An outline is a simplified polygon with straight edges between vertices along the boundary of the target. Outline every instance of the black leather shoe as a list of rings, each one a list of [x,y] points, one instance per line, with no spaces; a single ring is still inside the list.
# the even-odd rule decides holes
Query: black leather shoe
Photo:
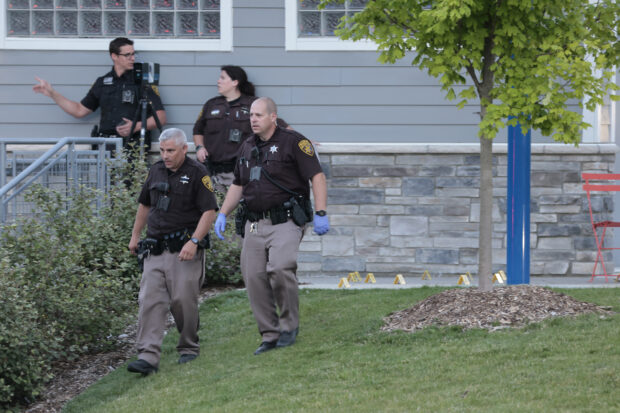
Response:
[[[289,346],[294,344],[296,340],[296,337],[298,333],[298,329],[288,332],[281,332],[278,340],[276,345],[278,348],[283,347]]]
[[[258,348],[254,353],[254,355],[258,355],[260,354],[276,348],[277,341],[274,341],[270,342],[262,342],[260,346]]]
[[[154,366],[142,359],[137,359],[139,360],[134,361],[129,364],[127,368],[129,372],[139,373],[145,376],[158,371],[158,368]]]
[[[197,355],[193,354],[182,354],[179,359],[178,362],[178,364],[184,364],[192,361],[197,358]]]

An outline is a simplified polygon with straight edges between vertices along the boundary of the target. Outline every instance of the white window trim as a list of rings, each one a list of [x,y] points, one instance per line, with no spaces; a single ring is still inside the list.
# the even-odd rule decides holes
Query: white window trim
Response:
[[[297,0],[285,0],[285,46],[287,51],[333,51],[337,50],[350,51],[377,51],[377,46],[373,41],[367,40],[356,41],[346,40],[342,40],[336,37],[320,37],[310,38],[298,37]]]
[[[135,37],[131,39],[136,42],[136,49],[140,51],[232,51],[232,0],[220,0],[220,39],[170,39],[160,38],[156,39]],[[104,38],[27,38],[10,37],[6,36],[6,7],[3,1],[0,10],[0,49],[29,50],[107,50],[109,43],[114,37]]]
[[[582,137],[581,141],[585,143],[597,143],[601,142],[601,126],[603,106],[597,105],[593,111],[589,111],[586,107],[585,104],[589,97],[584,97],[582,100],[582,120],[585,122],[590,124],[591,126],[582,130]],[[604,143],[616,143],[616,101],[610,99],[608,110],[609,111],[608,115],[610,120],[609,131],[609,141],[603,142]],[[612,83],[616,83],[617,76],[615,74],[611,80]],[[600,76],[600,71],[597,71],[595,75]],[[591,56],[588,61],[592,62]]]

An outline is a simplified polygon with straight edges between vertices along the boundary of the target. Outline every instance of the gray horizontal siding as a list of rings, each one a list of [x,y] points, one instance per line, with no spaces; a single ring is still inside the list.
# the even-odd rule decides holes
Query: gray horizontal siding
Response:
[[[161,66],[160,92],[167,111],[168,125],[180,127],[189,133],[203,103],[217,94],[216,83],[221,65],[232,64],[243,66],[257,89],[257,96],[271,96],[279,105],[281,117],[312,139],[329,142],[477,142],[478,108],[474,100],[462,110],[455,109],[454,102],[447,102],[437,80],[411,65],[412,55],[392,65],[382,65],[377,62],[378,52],[342,51],[285,51],[284,4],[283,0],[234,0],[233,21],[233,52],[140,52],[141,60],[158,62]],[[82,119],[75,119],[66,114],[47,97],[33,93],[34,77],[38,76],[51,82],[58,91],[70,99],[78,101],[82,99],[95,79],[110,70],[112,64],[106,51],[48,51],[0,50],[0,137],[72,136],[86,135],[98,119],[98,112]],[[535,135],[533,140],[545,142],[550,140]],[[140,50],[139,38],[135,49]],[[498,138],[504,139],[503,131]]]
[[[250,28],[279,28],[284,29],[284,8],[280,7],[263,8],[259,7],[247,7],[241,8],[237,7],[233,16],[233,27]],[[261,3],[263,2],[255,2],[255,4]]]

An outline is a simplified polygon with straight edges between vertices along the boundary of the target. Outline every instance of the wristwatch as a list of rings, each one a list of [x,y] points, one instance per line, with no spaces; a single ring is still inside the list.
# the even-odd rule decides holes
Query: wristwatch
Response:
[[[199,149],[204,148],[204,146],[202,145],[196,145],[195,148],[196,151],[201,150]]]
[[[318,216],[321,216],[322,217],[326,215],[327,214],[325,210],[318,210],[314,213]]]
[[[195,244],[197,245],[199,244],[199,240],[197,238],[193,237],[189,239],[191,240],[190,241]]]

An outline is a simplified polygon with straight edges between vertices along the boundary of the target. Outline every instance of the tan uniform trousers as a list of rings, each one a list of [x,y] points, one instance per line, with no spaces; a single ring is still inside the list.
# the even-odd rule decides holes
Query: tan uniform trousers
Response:
[[[223,172],[214,175],[211,177],[213,182],[214,187],[216,190],[225,194],[230,186],[232,185],[234,178],[234,172]]]
[[[199,354],[199,343],[198,332],[199,324],[198,301],[200,290],[204,277],[204,249],[198,249],[194,259],[189,261],[180,261],[177,254],[166,251],[160,255],[147,257],[144,262],[144,269],[140,285],[139,300],[139,315],[137,339],[138,358],[146,361],[152,365],[158,366],[161,355],[161,346],[165,330],[165,324],[169,309],[172,314],[180,335],[177,350],[180,354]]]
[[[246,225],[241,256],[241,268],[251,307],[263,342],[271,342],[278,339],[281,331],[292,331],[298,328],[299,322],[298,282],[296,276],[298,250],[303,234],[302,229],[291,220],[274,226],[269,219],[262,219],[253,224],[248,221]]]

